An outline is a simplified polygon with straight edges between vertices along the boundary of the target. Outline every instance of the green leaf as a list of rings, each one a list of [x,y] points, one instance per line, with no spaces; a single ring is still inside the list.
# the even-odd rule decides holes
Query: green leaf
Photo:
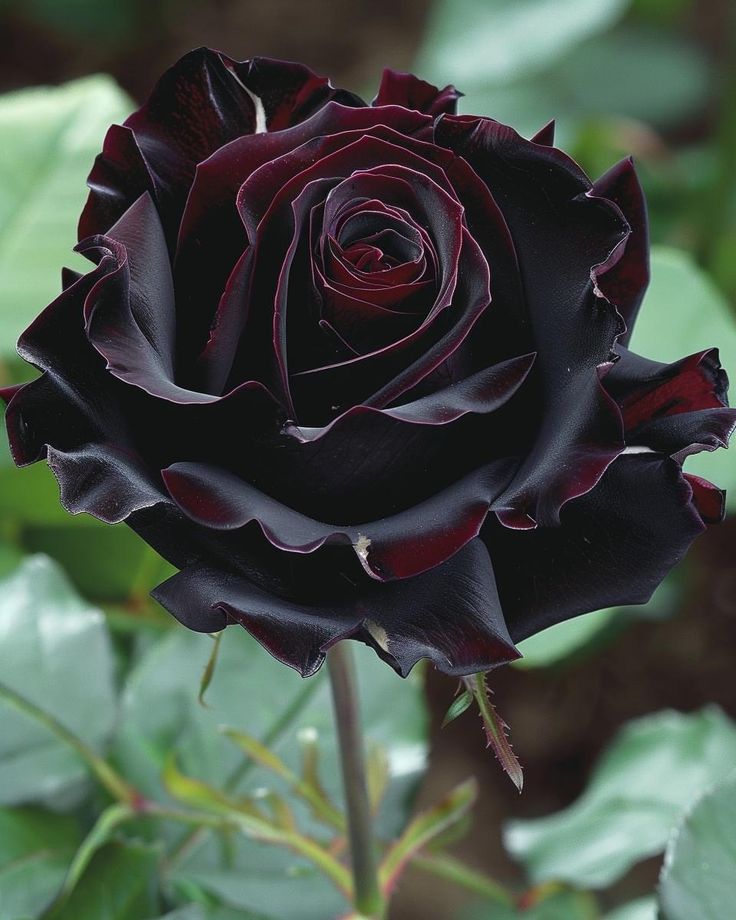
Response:
[[[594,900],[588,893],[564,890],[560,891],[556,890],[542,896],[541,900],[518,909],[496,904],[486,907],[478,907],[467,914],[465,920],[598,920],[600,915]]]
[[[178,909],[157,919],[160,920],[264,920],[263,916],[253,914],[218,906],[208,906],[193,904]]]
[[[662,851],[676,818],[704,789],[725,776],[736,759],[736,726],[715,707],[690,715],[667,711],[631,722],[623,730],[598,762],[585,793],[569,808],[545,818],[509,822],[504,839],[510,852],[524,863],[533,881],[559,880],[581,887],[604,888],[622,876],[634,862]]]
[[[64,816],[29,808],[21,809],[0,808],[0,916],[3,920],[23,916],[37,918],[50,903],[61,885],[68,865],[78,842],[79,835],[74,821]]]
[[[121,843],[109,843],[96,853],[83,876],[68,899],[49,914],[47,920],[133,920],[140,920],[156,915],[159,911],[157,888],[157,866],[159,855],[158,848],[136,843]]]
[[[441,0],[435,3],[416,71],[427,79],[436,80],[440,85],[451,81],[464,90],[464,83],[503,82],[544,69],[584,39],[603,31],[620,17],[628,5],[628,0]]]
[[[696,265],[686,252],[672,248],[659,246],[652,248],[652,282],[634,329],[631,345],[633,350],[659,361],[668,362],[713,346],[718,346],[722,363],[733,379],[736,375],[736,323],[727,302],[710,280]],[[685,469],[711,480],[720,487],[729,489],[729,510],[736,510],[736,464],[733,453],[720,449],[710,453],[703,452],[687,459]]]
[[[0,304],[0,355],[12,355],[18,335],[60,290],[60,267],[65,264],[87,270],[90,263],[71,252],[76,240],[76,223],[86,197],[85,180],[109,124],[123,120],[131,109],[131,102],[108,77],[97,76],[83,79],[56,88],[42,87],[14,92],[0,98],[0,135],[4,139],[0,151]]]
[[[668,844],[659,891],[660,908],[665,920],[693,920],[697,918],[727,918],[733,915],[736,896],[736,773],[732,773],[726,781],[704,794],[673,834]]]
[[[169,751],[175,750],[181,772],[233,795],[250,794],[264,786],[286,794],[290,784],[238,750],[218,729],[222,724],[247,734],[269,748],[295,775],[300,776],[302,749],[299,739],[317,732],[320,746],[320,780],[331,800],[342,803],[342,790],[332,717],[331,697],[326,669],[305,681],[269,656],[243,629],[227,628],[221,642],[218,664],[209,688],[206,709],[197,704],[198,681],[211,650],[211,639],[177,627],[148,650],[126,680],[114,757],[122,773],[147,797],[166,801],[161,776]],[[172,882],[184,892],[193,883],[227,905],[274,918],[288,916],[294,920],[319,920],[345,912],[345,906],[323,878],[296,856],[237,837],[232,867],[225,864],[211,833],[190,840],[172,866]],[[408,816],[409,796],[423,772],[426,752],[426,722],[421,677],[415,674],[403,682],[372,651],[356,644],[356,659],[367,738],[381,745],[388,753],[391,783],[379,814],[379,831],[387,836],[397,833]],[[321,833],[305,806],[296,815],[306,832]],[[180,832],[169,842],[176,847]]]
[[[470,706],[473,700],[473,694],[467,689],[460,693],[454,700],[448,709],[442,722],[441,728],[445,727],[465,712]]]
[[[625,904],[606,914],[604,920],[657,920],[657,906],[655,897],[647,897]]]
[[[112,653],[103,615],[80,600],[57,565],[44,557],[34,557],[26,560],[14,574],[0,582],[0,671],[3,683],[55,718],[89,746],[99,752],[112,732],[116,711]],[[78,793],[88,770],[73,751],[42,726],[5,704],[0,702],[0,803],[11,804],[34,801],[63,804]]]

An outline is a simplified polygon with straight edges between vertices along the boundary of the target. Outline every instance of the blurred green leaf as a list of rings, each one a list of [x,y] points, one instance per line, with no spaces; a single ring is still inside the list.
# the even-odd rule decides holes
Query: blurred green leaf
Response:
[[[193,904],[178,909],[157,919],[160,920],[269,920],[262,915],[260,916],[225,907],[215,906],[208,906]]]
[[[726,781],[704,794],[669,840],[659,891],[660,908],[665,920],[693,920],[697,918],[725,918],[732,917],[736,903],[736,773],[732,773]]]
[[[617,908],[611,912],[606,914],[604,920],[657,920],[657,906],[655,897],[647,897],[626,904]]]
[[[723,365],[733,378],[736,374],[736,324],[726,301],[707,276],[696,265],[687,253],[673,248],[657,246],[652,248],[652,282],[634,328],[631,344],[632,349],[655,360],[671,362],[682,357],[713,346],[718,346]],[[729,490],[729,510],[736,510],[736,463],[732,452],[720,449],[710,453],[704,452],[687,459],[685,466],[686,470],[700,475]]]
[[[59,4],[57,0],[25,0],[24,12],[56,31],[74,38],[108,43],[114,45],[121,43],[130,33],[135,23],[136,5],[126,0],[106,0],[102,3],[98,0],[64,0],[64,4]]]
[[[581,41],[606,29],[622,15],[630,0],[439,0],[435,5],[416,69],[423,77],[443,83],[453,82],[462,90],[464,82],[503,82],[544,69]]]
[[[96,853],[83,876],[67,900],[59,907],[49,913],[47,920],[128,920],[143,920],[159,913],[159,901],[157,891],[157,867],[159,855],[158,848],[138,843],[119,843],[109,844]]]
[[[181,772],[232,794],[250,793],[263,786],[287,791],[288,784],[249,759],[216,729],[223,724],[245,732],[270,748],[296,775],[300,774],[300,732],[316,730],[320,745],[321,781],[333,801],[343,801],[333,726],[329,684],[325,670],[305,681],[269,656],[243,629],[229,628],[222,638],[217,669],[207,693],[207,709],[197,703],[198,681],[211,649],[211,638],[177,628],[147,651],[129,677],[124,691],[120,725],[114,750],[115,761],[129,781],[151,798],[166,800],[160,777],[169,752],[175,749]],[[295,856],[237,837],[231,867],[226,866],[210,834],[189,842],[172,868],[172,883],[184,892],[192,883],[229,905],[273,917],[288,916],[294,920],[322,920],[345,909],[323,878]],[[382,833],[393,834],[406,822],[408,798],[423,770],[426,751],[426,721],[420,676],[414,675],[402,682],[370,649],[357,646],[358,671],[367,737],[387,749],[392,782],[379,815]],[[317,832],[306,807],[297,815],[303,828]]]
[[[78,597],[61,571],[51,560],[41,557],[27,559],[15,573],[0,583],[0,657],[2,682],[53,716],[95,750],[100,750],[112,731],[116,710],[116,700],[111,649],[103,614],[89,606]],[[73,751],[36,723],[5,704],[0,704],[0,718],[3,728],[0,738],[0,802],[7,804],[35,801],[61,804],[76,793],[87,774],[86,768]]]
[[[38,918],[52,900],[60,886],[79,839],[79,833],[74,821],[64,816],[29,808],[21,809],[0,808],[0,916],[5,920],[22,916]]]
[[[550,893],[538,902],[519,909],[496,904],[476,908],[466,915],[466,920],[596,920],[600,916],[595,902],[588,893],[564,890]]]
[[[701,791],[726,775],[736,760],[736,726],[715,707],[690,715],[667,711],[629,723],[599,760],[584,794],[571,807],[545,818],[509,822],[504,839],[510,852],[524,863],[533,881],[558,880],[582,887],[604,888],[620,877],[638,860],[662,852],[671,829],[680,813],[693,802]]]
[[[71,252],[76,240],[76,223],[86,197],[85,180],[109,124],[124,119],[133,105],[108,77],[98,76],[83,79],[56,88],[42,87],[10,93],[0,99],[0,207],[0,356],[12,354],[19,334],[60,290],[60,271],[63,264],[86,271],[90,263]]]

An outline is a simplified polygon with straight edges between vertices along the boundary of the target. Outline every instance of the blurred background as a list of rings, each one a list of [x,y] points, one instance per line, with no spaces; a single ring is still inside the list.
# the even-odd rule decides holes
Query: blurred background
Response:
[[[664,361],[719,343],[725,367],[736,375],[736,8],[733,0],[352,0],[23,0],[0,0],[0,91],[9,94],[0,98],[0,376],[5,383],[29,374],[14,356],[15,338],[57,291],[60,266],[79,265],[70,254],[88,170],[108,124],[121,119],[147,95],[157,75],[188,49],[207,44],[240,59],[257,54],[298,60],[371,99],[384,66],[411,71],[441,86],[450,81],[465,93],[460,111],[490,115],[529,135],[555,117],[561,145],[595,177],[623,156],[633,152],[649,199],[654,278],[632,347]],[[456,688],[450,680],[428,673],[430,757],[417,802],[432,803],[469,774],[479,777],[481,792],[472,827],[452,850],[467,863],[518,889],[546,878],[543,857],[521,833],[501,838],[505,821],[558,813],[580,796],[601,753],[630,719],[671,708],[690,715],[713,703],[736,719],[736,520],[731,518],[699,539],[688,558],[644,608],[602,611],[556,628],[524,644],[525,662],[493,674],[492,688],[525,769],[525,791],[520,798],[485,747],[478,720],[470,714],[439,730]],[[166,569],[129,531],[69,517],[59,509],[56,486],[45,468],[16,471],[3,448],[0,464],[0,573],[7,577],[5,597],[20,596],[3,636],[49,601],[93,605],[105,611],[116,686],[169,626],[145,596]],[[567,883],[597,889],[597,906],[576,906],[584,919],[650,893],[657,881],[663,840],[601,877],[586,874],[585,853]],[[394,919],[507,916],[472,904],[478,899],[461,887],[413,870],[405,878],[391,915]],[[20,783],[21,792],[4,792],[3,805],[32,801],[19,777],[34,747],[22,733],[0,744],[0,779]],[[696,732],[669,761],[655,752],[631,763],[659,771],[665,790],[673,769],[705,759],[704,736]],[[736,492],[736,458],[724,452],[694,459],[691,469]],[[34,596],[35,564],[57,594]],[[0,644],[0,672],[12,670],[13,646]],[[585,827],[568,840],[573,862],[587,832]],[[22,560],[40,552],[55,561],[47,564]],[[0,919],[16,920],[3,910],[0,867]],[[637,836],[636,821],[619,832]],[[623,806],[610,799],[609,818]],[[30,663],[38,650],[22,652]],[[571,920],[570,908],[556,916]]]

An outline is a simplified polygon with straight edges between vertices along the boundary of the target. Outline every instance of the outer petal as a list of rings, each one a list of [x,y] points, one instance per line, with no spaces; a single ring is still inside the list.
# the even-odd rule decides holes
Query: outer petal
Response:
[[[490,559],[481,543],[475,540],[447,563],[415,578],[389,584],[367,586],[357,597],[312,605],[286,600],[261,590],[241,576],[203,566],[188,568],[157,588],[152,595],[187,626],[202,631],[220,630],[230,622],[240,623],[260,641],[271,654],[306,677],[320,668],[328,649],[338,641],[351,636],[373,646],[379,655],[405,677],[420,658],[428,658],[444,673],[459,675],[486,670],[520,657],[508,635],[497,596]]]
[[[513,532],[489,521],[483,535],[496,571],[502,604],[512,637],[517,641],[573,616],[614,605],[645,603],[667,572],[682,558],[691,543],[705,527],[692,501],[693,494],[677,463],[656,453],[623,455],[612,464],[594,490],[568,503],[562,511],[560,527]]]
[[[279,549],[297,553],[311,553],[328,543],[351,544],[366,573],[381,581],[412,577],[445,561],[477,535],[494,498],[507,483],[515,465],[510,461],[498,461],[472,474],[416,506],[384,519],[353,525],[331,524],[310,518],[285,505],[224,469],[195,463],[176,463],[161,472],[167,487],[179,508],[194,522],[205,527],[223,530],[237,530],[256,520],[269,542]]]
[[[372,106],[398,105],[436,117],[442,114],[455,114],[458,100],[463,95],[451,84],[440,90],[435,86],[408,73],[402,73],[386,67],[383,72],[378,93],[372,102]]]
[[[689,454],[726,446],[736,426],[736,409],[729,409],[727,399],[728,379],[720,364],[717,348],[692,355],[670,365],[662,364],[639,356],[621,347],[621,357],[605,378],[605,387],[620,405],[628,444],[646,446],[681,460]]]
[[[500,519],[513,528],[556,524],[563,503],[591,488],[623,446],[618,412],[600,388],[598,367],[609,360],[617,336],[624,330],[621,317],[600,292],[600,279],[620,255],[629,230],[616,205],[596,196],[582,170],[559,150],[523,139],[513,130],[489,119],[445,116],[436,125],[436,140],[465,158],[488,185],[509,226],[519,260],[532,341],[538,352],[536,370],[541,386],[541,425],[539,437],[507,492],[496,502]]]
[[[240,63],[205,47],[187,54],[162,76],[145,105],[127,119],[123,127],[113,126],[106,139],[103,153],[98,157],[89,179],[91,194],[80,221],[79,238],[105,232],[144,191],[152,192],[161,212],[169,245],[175,243],[179,220],[197,164],[234,138],[264,130],[279,130],[307,118],[328,101],[335,98],[348,105],[361,105],[361,99],[337,89],[301,65],[258,58]]]
[[[648,228],[646,201],[631,157],[619,162],[594,183],[593,190],[596,195],[614,202],[621,210],[631,229],[623,253],[616,263],[599,280],[599,286],[607,299],[613,303],[624,318],[627,328],[619,341],[628,342],[634,327],[635,320],[650,278]]]

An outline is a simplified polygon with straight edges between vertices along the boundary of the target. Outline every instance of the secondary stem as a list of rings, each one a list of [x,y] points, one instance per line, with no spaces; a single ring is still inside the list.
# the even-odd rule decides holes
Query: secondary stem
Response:
[[[361,914],[373,920],[380,920],[384,915],[384,901],[379,887],[376,854],[372,831],[372,820],[367,785],[364,744],[360,722],[359,705],[352,655],[347,642],[340,642],[331,649],[327,656],[331,685],[347,810],[348,829],[354,886],[354,905]]]

